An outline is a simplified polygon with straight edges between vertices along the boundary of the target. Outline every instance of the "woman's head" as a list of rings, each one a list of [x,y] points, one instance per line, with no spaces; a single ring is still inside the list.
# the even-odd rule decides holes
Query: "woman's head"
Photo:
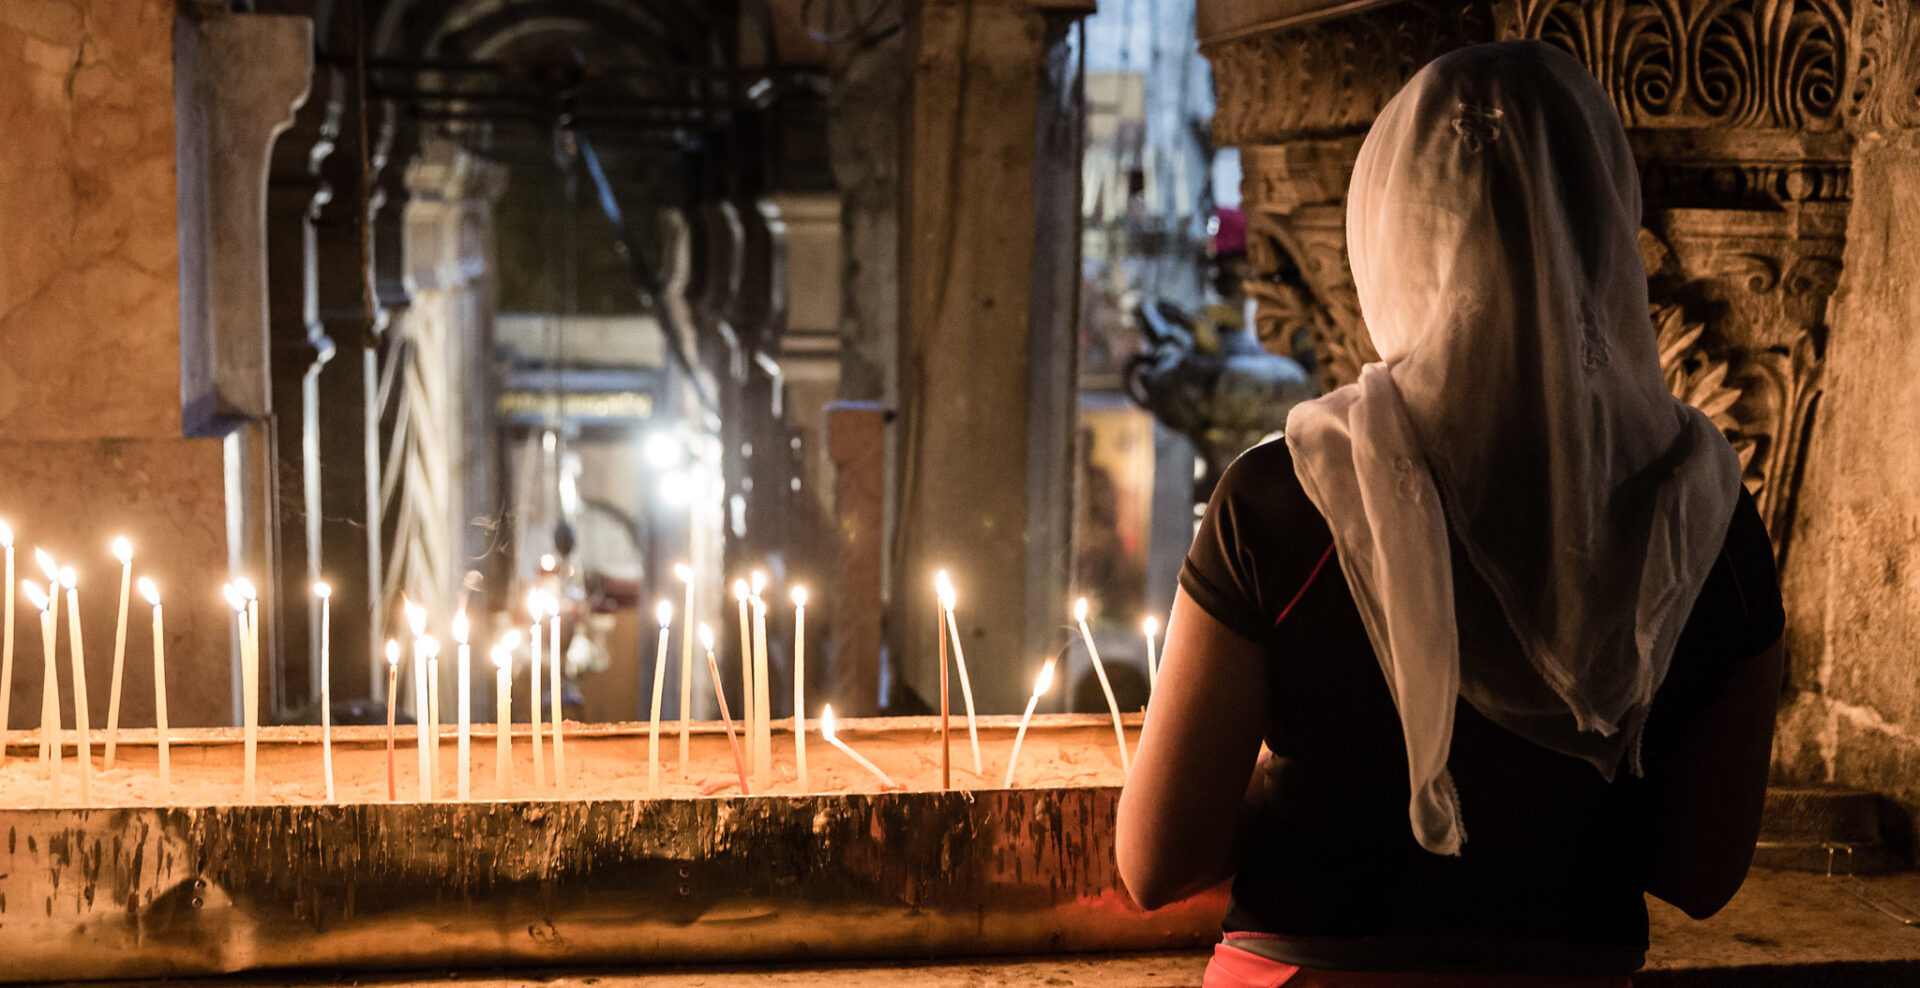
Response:
[[[1588,363],[1606,357],[1614,334],[1595,324],[1645,319],[1644,280],[1636,246],[1640,209],[1637,171],[1623,131],[1600,84],[1570,55],[1541,42],[1511,42],[1470,47],[1444,55],[1423,68],[1379,115],[1357,159],[1349,193],[1348,244],[1361,309],[1381,355],[1394,360],[1453,328],[1470,333],[1473,315],[1547,320],[1568,329],[1600,330],[1597,339],[1578,339],[1574,357]]]

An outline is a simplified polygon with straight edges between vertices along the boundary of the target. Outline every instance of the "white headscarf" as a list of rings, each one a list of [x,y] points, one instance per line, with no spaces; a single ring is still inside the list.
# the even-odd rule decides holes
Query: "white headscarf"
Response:
[[[1576,60],[1547,44],[1514,42],[1464,48],[1431,62],[1382,110],[1359,154],[1348,194],[1347,240],[1362,315],[1383,361],[1365,366],[1357,382],[1291,410],[1286,434],[1301,483],[1330,524],[1346,577],[1396,702],[1406,736],[1414,836],[1431,852],[1457,855],[1466,835],[1447,766],[1457,695],[1497,724],[1552,750],[1590,762],[1609,781],[1636,740],[1694,602],[1721,548],[1740,484],[1737,456],[1707,418],[1669,394],[1662,377],[1637,245],[1641,201],[1634,159],[1605,92]],[[1449,533],[1491,591],[1524,656],[1460,652]]]

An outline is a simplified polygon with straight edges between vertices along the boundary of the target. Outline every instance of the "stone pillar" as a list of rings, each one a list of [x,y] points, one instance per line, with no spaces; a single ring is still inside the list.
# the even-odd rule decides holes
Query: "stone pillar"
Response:
[[[837,549],[829,581],[825,585],[829,636],[825,653],[824,702],[835,703],[840,716],[871,716],[880,713],[880,649],[882,637],[883,511],[886,416],[880,405],[872,402],[834,402],[826,408],[826,442],[834,473],[833,499]]]
[[[977,705],[985,712],[1016,712],[1025,700],[1031,673],[1064,614],[1065,517],[1071,459],[1072,359],[1075,320],[1071,292],[1078,266],[1058,263],[1078,237],[1077,212],[1050,209],[1061,189],[1078,187],[1052,170],[1078,169],[1077,134],[1051,131],[1071,68],[1059,55],[1068,24],[1093,10],[1093,3],[1036,3],[1031,0],[928,0],[909,23],[908,50],[913,69],[904,173],[902,306],[899,372],[901,399],[895,439],[898,491],[889,598],[891,668],[925,702],[939,695],[934,571],[948,569],[962,593],[960,619]],[[1051,148],[1046,158],[1035,153],[1043,138]]]

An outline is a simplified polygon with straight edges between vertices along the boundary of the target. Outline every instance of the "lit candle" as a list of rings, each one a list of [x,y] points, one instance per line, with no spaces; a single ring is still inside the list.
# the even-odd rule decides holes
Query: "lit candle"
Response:
[[[684,625],[694,620],[695,593],[694,574],[690,566],[685,563],[674,566],[674,573],[685,585],[680,675],[679,740],[679,761],[683,779],[690,777],[690,734],[693,658],[693,636],[687,633]]]
[[[43,699],[41,708],[39,766],[48,776],[50,787],[50,801],[58,802],[60,789],[60,745],[58,737],[60,722],[56,656],[56,637],[57,627],[53,611],[57,594],[44,591],[35,582],[23,581],[22,590],[34,606],[40,611],[44,658],[43,671]]]
[[[1020,722],[1007,766],[1003,788],[1012,788],[1015,767],[1022,742],[1032,716],[1039,700],[1050,688],[1054,677],[1055,667],[1055,660],[1049,656],[1037,680]]]
[[[754,617],[754,705],[755,719],[752,724],[754,749],[753,761],[756,789],[765,791],[771,783],[772,771],[770,720],[771,705],[767,631],[766,620],[767,608],[760,591],[766,586],[765,576],[757,571],[753,575],[754,590],[751,600]]]
[[[550,623],[548,642],[550,682],[549,696],[553,754],[555,765],[555,788],[565,792],[568,780],[563,737],[564,712],[563,671],[564,650],[562,646],[561,603],[558,595],[550,594],[545,597]]]
[[[242,627],[243,717],[244,722],[245,774],[243,797],[248,802],[253,801],[256,791],[258,722],[259,660],[258,595],[251,582],[244,577],[235,581],[234,585],[243,602]]]
[[[436,662],[439,650],[438,640],[431,636],[424,636],[416,641],[415,682],[416,703],[415,707],[418,769],[420,774],[419,801],[430,802],[436,799],[434,750],[437,746],[437,740],[431,733],[429,667]]]
[[[439,655],[440,651],[437,639],[428,638],[429,646],[425,649],[427,717],[426,731],[429,780],[428,790],[432,798],[438,798],[439,765],[441,760],[440,743],[441,738],[440,689],[438,683]]]
[[[899,788],[892,779],[871,762],[836,737],[836,720],[829,703],[824,708],[819,722],[822,738],[869,771],[880,780],[884,789]]]
[[[1152,616],[1147,616],[1143,621],[1142,629],[1146,640],[1147,652],[1147,665],[1149,673],[1150,687],[1150,693],[1157,685],[1157,676],[1158,664],[1156,658],[1156,640],[1159,628],[1157,620]]]
[[[951,789],[950,707],[949,675],[947,658],[948,640],[946,632],[947,611],[943,608],[936,612],[936,631],[939,661],[939,698],[941,750],[941,774],[943,790]]]
[[[794,655],[793,675],[794,695],[793,703],[796,774],[800,791],[807,792],[810,788],[807,760],[805,702],[805,608],[808,597],[806,588],[795,586],[790,594],[795,608]]]
[[[451,621],[452,634],[458,646],[457,655],[456,711],[457,725],[457,800],[466,801],[470,800],[471,770],[470,758],[471,706],[471,656],[469,644],[469,622],[464,610],[459,610]]]
[[[50,735],[45,727],[46,723],[44,706],[40,746],[40,753],[43,765],[49,754],[49,747],[53,748],[51,753],[56,765],[59,757],[58,742],[59,718],[58,707],[57,659],[49,658],[49,675],[43,687],[43,701],[51,689],[54,707],[54,732]],[[45,594],[50,601],[42,619],[53,629],[53,637],[57,638],[59,603],[58,580],[58,567],[54,560],[44,549],[36,548],[35,553],[36,562],[46,576],[47,582]],[[49,639],[48,649],[56,648],[55,644]]]
[[[512,772],[511,763],[510,672],[512,649],[508,644],[503,643],[494,645],[491,655],[496,668],[496,786],[498,799],[510,797]]]
[[[393,639],[388,639],[385,646],[385,656],[389,669],[387,688],[387,789],[389,802],[397,800],[395,773],[395,756],[397,669],[401,655],[400,645]]]
[[[957,596],[955,589],[945,570],[941,570],[936,577],[936,587],[944,614],[945,624],[950,637],[963,700],[966,709],[969,737],[976,775],[983,773],[983,766],[977,732],[976,717],[965,656],[954,615]]]
[[[530,685],[530,715],[531,739],[536,791],[544,790],[546,786],[542,733],[542,689],[541,684],[542,660],[542,617],[545,613],[544,596],[537,589],[528,593],[527,606],[531,614],[530,643],[531,654]]]
[[[743,795],[749,793],[747,770],[743,758],[740,744],[736,738],[733,725],[724,696],[714,651],[714,638],[711,628],[704,623],[699,626],[699,634],[709,667],[710,679],[714,689],[720,714],[729,743]]]
[[[140,595],[152,606],[153,667],[160,799],[165,800],[170,792],[170,759],[163,620],[160,595],[156,585],[144,576],[137,582]]]
[[[656,650],[656,662],[652,687],[650,714],[649,743],[649,793],[656,795],[660,792],[658,742],[659,724],[672,610],[671,603],[663,600],[656,605],[656,616],[659,627]]]
[[[108,720],[105,744],[104,769],[113,769],[116,759],[117,731],[121,698],[128,613],[132,586],[131,569],[132,547],[126,537],[117,537],[111,544],[112,554],[122,563],[122,576],[109,702]]]
[[[1081,633],[1110,711],[1118,745],[1123,777],[1130,774],[1130,760],[1119,710],[1101,659],[1087,623],[1088,603],[1085,597],[1078,598],[1073,607],[1073,615]]]
[[[738,604],[741,648],[742,702],[743,722],[750,727],[753,716],[753,643],[749,611],[750,590],[745,579],[736,579],[733,585],[733,592]],[[751,769],[751,748],[748,753],[748,764]]]
[[[331,587],[325,582],[316,582],[311,590],[321,601],[320,646],[320,661],[319,666],[323,753],[323,770],[326,802],[331,803],[335,801],[335,790],[333,764],[331,749],[330,698],[330,605]]]
[[[4,616],[4,630],[0,632],[4,637],[0,642],[0,765],[6,761],[9,736],[9,716],[15,643],[15,601],[13,589],[15,578],[15,561],[12,531],[6,523],[0,521],[0,548],[4,548],[4,582],[0,587],[5,587]]]
[[[66,601],[69,619],[69,651],[72,669],[74,706],[77,737],[77,755],[80,772],[80,796],[83,805],[91,805],[91,777],[92,773],[90,723],[82,631],[77,593],[77,575],[71,566],[60,569],[60,583],[67,593]]]

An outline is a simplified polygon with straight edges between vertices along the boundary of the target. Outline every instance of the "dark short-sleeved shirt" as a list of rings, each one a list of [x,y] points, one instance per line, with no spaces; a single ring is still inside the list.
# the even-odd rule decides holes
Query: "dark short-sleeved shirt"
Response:
[[[1267,747],[1286,761],[1276,797],[1238,864],[1226,929],[1255,935],[1261,952],[1301,966],[1363,970],[1495,970],[1572,974],[1628,973],[1643,964],[1648,931],[1644,897],[1651,826],[1646,782],[1622,768],[1610,784],[1588,763],[1538,747],[1494,724],[1459,700],[1449,766],[1459,793],[1468,839],[1457,858],[1428,853],[1414,841],[1408,817],[1409,785],[1403,735],[1394,703],[1341,570],[1328,526],[1301,486],[1283,440],[1252,448],[1229,467],[1215,490],[1179,579],[1187,595],[1223,625],[1267,650],[1269,673]],[[1778,641],[1785,624],[1768,536],[1751,498],[1743,489],[1718,560],[1694,605],[1649,716],[1642,747],[1646,771],[1658,775],[1678,735],[1718,694],[1735,666]],[[1499,619],[1491,595],[1455,547],[1454,566],[1462,649],[1519,647]]]

